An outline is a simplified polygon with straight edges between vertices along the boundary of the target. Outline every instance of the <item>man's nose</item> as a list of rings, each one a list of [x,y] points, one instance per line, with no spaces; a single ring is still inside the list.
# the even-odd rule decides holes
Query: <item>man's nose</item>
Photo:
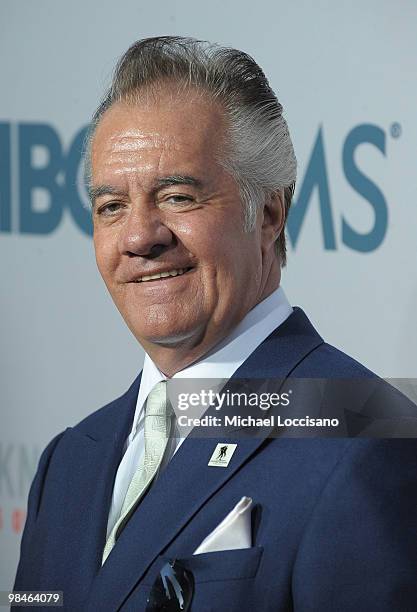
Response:
[[[174,236],[170,229],[164,223],[160,213],[157,209],[132,209],[123,225],[119,235],[119,253],[130,256],[156,257],[173,243]]]

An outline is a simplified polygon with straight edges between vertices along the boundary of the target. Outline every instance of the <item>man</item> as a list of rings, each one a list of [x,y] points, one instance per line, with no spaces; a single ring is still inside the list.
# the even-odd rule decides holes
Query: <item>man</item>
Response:
[[[324,342],[301,310],[291,308],[280,285],[280,272],[286,257],[284,227],[296,179],[296,161],[282,109],[259,66],[244,53],[182,38],[164,37],[136,42],[119,62],[110,91],[94,117],[87,151],[97,265],[115,304],[146,353],[144,368],[127,393],[54,439],[44,452],[32,487],[15,590],[62,590],[67,610],[194,610],[401,611],[416,609],[417,531],[417,447],[414,440],[380,440],[321,437],[298,439],[266,431],[257,436],[186,437],[178,432],[179,415],[167,399],[166,381],[193,379],[354,379],[377,380],[362,366]],[[371,413],[381,396],[367,390],[363,405]],[[402,396],[399,401],[409,416],[413,411]],[[390,400],[401,397],[383,387]]]

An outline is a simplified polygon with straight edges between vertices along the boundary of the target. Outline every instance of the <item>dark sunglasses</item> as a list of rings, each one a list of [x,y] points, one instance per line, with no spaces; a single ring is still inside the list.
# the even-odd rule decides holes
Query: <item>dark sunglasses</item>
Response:
[[[186,612],[190,607],[194,591],[194,578],[192,572],[184,568],[182,564],[177,560],[171,560],[163,566],[151,589],[147,602],[146,612]]]

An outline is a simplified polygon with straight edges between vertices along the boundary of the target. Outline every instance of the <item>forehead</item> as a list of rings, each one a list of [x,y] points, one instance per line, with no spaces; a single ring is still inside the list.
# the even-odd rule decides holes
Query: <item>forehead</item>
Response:
[[[110,107],[104,114],[99,122],[92,141],[91,158],[93,175],[122,165],[127,170],[130,164],[137,169],[146,169],[153,165],[176,164],[184,167],[212,164],[225,147],[226,120],[220,107],[201,92],[175,93],[164,90],[156,97],[141,100],[134,103],[119,102]]]

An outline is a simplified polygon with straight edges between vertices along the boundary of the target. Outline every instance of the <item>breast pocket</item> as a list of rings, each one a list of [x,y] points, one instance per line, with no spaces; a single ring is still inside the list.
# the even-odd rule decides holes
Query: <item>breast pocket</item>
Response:
[[[254,578],[257,572],[263,551],[263,547],[256,546],[251,548],[225,551],[210,552],[177,559],[193,573],[195,584],[216,581],[242,580]]]

